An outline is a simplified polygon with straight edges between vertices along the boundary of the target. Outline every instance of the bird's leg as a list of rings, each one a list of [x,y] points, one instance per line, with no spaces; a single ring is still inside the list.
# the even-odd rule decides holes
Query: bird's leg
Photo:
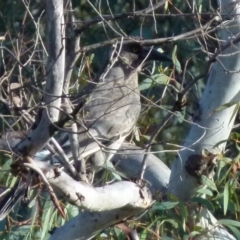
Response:
[[[72,177],[75,177],[76,176],[76,172],[74,168],[70,162],[63,149],[59,144],[54,138],[51,138],[51,142],[54,146],[54,148],[57,154],[59,155],[61,163],[62,163],[67,170],[68,170]]]
[[[113,156],[114,156],[121,146],[125,139],[125,137],[121,136],[120,138],[112,140],[113,141],[109,144],[105,143],[101,144],[101,149],[91,156],[90,161],[90,167],[92,174],[93,174],[103,168],[108,169],[109,169],[109,163],[111,160]],[[112,167],[111,171],[114,171],[113,167]]]
[[[126,137],[127,136],[120,136],[118,140],[116,141],[115,141],[109,145],[108,145],[107,149],[108,151],[106,155],[106,159],[105,162],[108,163],[119,149],[124,141]]]
[[[85,160],[83,159],[79,159],[79,147],[78,136],[77,131],[78,133],[77,124],[75,123],[73,123],[71,127],[72,132],[69,135],[69,139],[72,153],[75,165],[75,175],[77,179],[78,180],[85,181],[83,182],[89,183],[89,181],[87,177],[86,170]]]

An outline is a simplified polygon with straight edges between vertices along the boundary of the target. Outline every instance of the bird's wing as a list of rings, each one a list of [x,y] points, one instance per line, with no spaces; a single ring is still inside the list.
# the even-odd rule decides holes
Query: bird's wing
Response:
[[[110,139],[117,136],[128,135],[132,129],[136,122],[139,116],[141,108],[139,91],[138,88],[134,88],[128,84],[123,84],[116,81],[112,82],[109,82],[102,84],[95,88],[89,99],[83,108],[83,119],[86,126],[89,129],[90,133],[97,137],[108,139]]]

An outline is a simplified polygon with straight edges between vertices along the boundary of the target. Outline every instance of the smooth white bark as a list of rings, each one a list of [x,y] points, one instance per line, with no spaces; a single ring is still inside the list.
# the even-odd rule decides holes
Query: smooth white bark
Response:
[[[226,228],[219,224],[215,218],[207,209],[203,208],[200,212],[200,219],[198,224],[197,225],[205,229],[206,229],[207,232],[204,234],[195,238],[195,240],[235,240],[237,239],[227,232]]]
[[[40,115],[40,121],[38,124],[36,129],[23,141],[17,146],[17,151],[24,155],[33,155],[44,147],[49,140],[53,133],[52,124],[58,120],[63,84],[64,80],[65,58],[65,29],[63,10],[63,0],[47,0],[46,3],[47,28],[48,44],[48,57],[47,68],[46,85],[44,97],[44,104],[43,110]]]
[[[68,239],[75,240],[87,240],[92,238],[101,231],[119,222],[123,219],[126,219],[133,216],[139,212],[139,210],[133,209],[128,209],[124,208],[122,209],[118,209],[110,211],[96,212],[83,212],[77,216],[72,219],[64,225],[56,230],[49,239],[52,240],[64,240]]]
[[[142,164],[145,154],[147,154],[146,161],[146,170],[144,175],[144,179],[146,180],[147,185],[150,190],[152,194],[159,192],[163,193],[166,192],[169,182],[171,170],[158,158],[153,154],[149,153],[145,153],[145,150],[133,145],[125,143],[113,158],[111,161],[115,167],[117,171],[121,172],[131,179],[132,178],[139,178],[141,170]]]
[[[53,167],[53,166],[47,163],[35,160],[35,162],[38,166],[43,172],[56,193],[70,203],[78,207],[86,209],[90,211],[103,211],[121,208],[126,206],[130,209],[141,209],[149,207],[151,202],[151,194],[146,187],[141,187],[136,184],[132,182],[126,181],[122,181],[116,182],[112,184],[101,187],[94,187],[83,182],[76,181],[63,171],[57,177]]]
[[[235,106],[230,107],[223,110],[215,112],[223,104],[240,101],[240,75],[239,71],[240,61],[240,44],[238,43],[233,45],[223,52],[224,56],[218,56],[216,62],[212,65],[207,84],[199,103],[200,108],[197,117],[199,120],[193,123],[189,134],[184,142],[184,146],[179,153],[179,157],[177,158],[172,166],[172,170],[169,187],[169,192],[182,200],[188,200],[196,190],[199,184],[197,180],[186,172],[185,168],[185,164],[189,156],[196,153],[201,154],[202,149],[206,149],[218,153],[224,150],[226,142],[219,144],[218,143],[224,140],[227,140],[231,131],[234,122],[236,111],[234,114]],[[234,20],[224,24],[221,33],[221,39],[226,42],[231,41],[237,36],[240,31],[240,17],[237,15]],[[222,5],[221,14],[240,14],[239,4],[234,1],[221,1],[226,4]],[[226,5],[231,3],[235,3],[231,5]],[[234,73],[228,72],[230,71],[234,71]]]
[[[240,44],[237,43],[228,48],[222,54],[218,56],[216,61],[211,68],[207,84],[199,103],[200,108],[197,116],[198,120],[193,124],[189,134],[184,143],[183,149],[179,152],[179,156],[172,165],[172,169],[169,186],[169,193],[184,201],[189,200],[199,186],[199,181],[185,170],[185,164],[190,155],[195,154],[201,154],[203,149],[207,149],[212,152],[219,153],[224,150],[227,140],[232,129],[236,113],[235,106],[229,107],[221,111],[215,111],[221,106],[228,103],[240,101],[240,75],[239,71],[240,61]],[[240,31],[240,5],[235,1],[226,0],[219,2],[221,14],[236,14],[233,20],[223,24],[223,28],[220,32],[221,38],[226,44],[235,39],[238,35]],[[194,239],[221,240],[219,239],[231,240],[235,238],[227,232],[227,230],[217,223],[217,221],[211,213],[204,208],[200,214],[201,217],[198,225],[207,230],[206,233]],[[191,150],[184,149],[185,147],[190,148]]]

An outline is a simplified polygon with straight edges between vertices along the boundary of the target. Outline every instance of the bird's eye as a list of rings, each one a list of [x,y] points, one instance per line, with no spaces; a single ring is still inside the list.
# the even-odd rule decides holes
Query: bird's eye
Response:
[[[132,47],[132,52],[134,53],[138,53],[139,49],[136,47]]]

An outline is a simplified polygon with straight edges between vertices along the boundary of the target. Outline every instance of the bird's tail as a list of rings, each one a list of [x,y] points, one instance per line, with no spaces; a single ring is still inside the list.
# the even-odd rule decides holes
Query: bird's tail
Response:
[[[18,201],[24,197],[28,187],[25,181],[24,183],[21,177],[16,183],[13,188],[2,197],[0,199],[0,220],[2,220],[6,217],[16,204]]]

